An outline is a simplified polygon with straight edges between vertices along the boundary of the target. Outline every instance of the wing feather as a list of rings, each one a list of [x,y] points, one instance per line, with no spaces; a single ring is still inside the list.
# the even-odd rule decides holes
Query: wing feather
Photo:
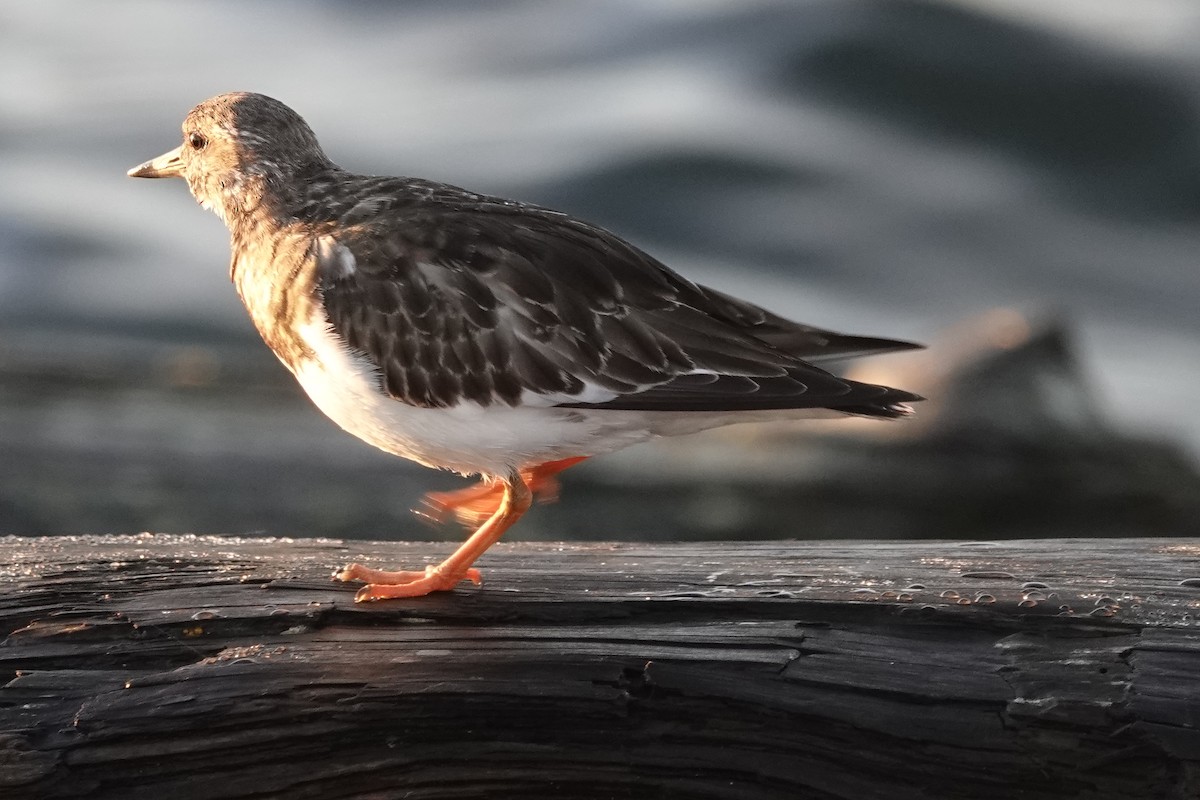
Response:
[[[317,262],[318,292],[332,327],[351,348],[369,358],[379,371],[381,388],[399,401],[422,407],[445,407],[463,402],[558,405],[592,408],[697,411],[847,406],[859,413],[894,415],[896,404],[919,398],[905,392],[839,378],[807,361],[914,347],[894,340],[847,336],[789,321],[757,306],[685,280],[654,259],[606,231],[558,213],[440,187],[437,193],[420,192],[420,202],[356,203],[343,223],[323,235],[311,252]],[[419,184],[401,181],[392,189],[399,194]]]

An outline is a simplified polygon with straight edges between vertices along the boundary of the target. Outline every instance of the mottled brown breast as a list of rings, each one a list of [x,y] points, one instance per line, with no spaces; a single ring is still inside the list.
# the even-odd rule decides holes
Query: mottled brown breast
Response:
[[[318,301],[314,294],[315,264],[312,253],[314,239],[311,230],[297,225],[269,230],[262,228],[235,236],[232,243],[231,277],[256,328],[266,343],[285,365],[294,372],[303,361],[313,357],[312,351],[298,335],[297,328],[309,320]]]

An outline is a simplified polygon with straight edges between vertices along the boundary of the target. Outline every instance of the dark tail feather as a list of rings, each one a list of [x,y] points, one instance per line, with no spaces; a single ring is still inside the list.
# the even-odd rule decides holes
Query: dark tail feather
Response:
[[[844,406],[830,406],[831,410],[858,416],[893,419],[906,417],[914,414],[914,409],[907,403],[923,401],[924,397],[912,393],[894,389],[888,389],[887,393],[881,397],[878,401]]]
[[[923,345],[905,341],[874,337],[852,336],[813,329],[779,334],[761,335],[761,339],[778,348],[807,361],[819,363],[825,361],[847,359],[892,352],[923,349]]]

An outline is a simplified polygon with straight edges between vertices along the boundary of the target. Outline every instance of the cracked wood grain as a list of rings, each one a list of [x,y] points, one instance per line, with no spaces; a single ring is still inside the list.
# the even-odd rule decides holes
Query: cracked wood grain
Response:
[[[355,606],[352,587],[328,581],[331,568],[351,559],[382,566],[423,563],[448,545],[146,535],[1,539],[0,588],[0,796],[7,798],[526,798],[543,791],[567,798],[1194,798],[1200,791],[1200,541],[1189,539],[1036,540],[999,543],[916,542],[501,545],[487,555],[484,586],[405,601]]]

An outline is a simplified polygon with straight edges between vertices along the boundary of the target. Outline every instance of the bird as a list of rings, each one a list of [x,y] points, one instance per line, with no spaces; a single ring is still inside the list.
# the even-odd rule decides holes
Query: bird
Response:
[[[235,91],[200,102],[184,118],[181,145],[128,171],[132,178],[184,178],[196,202],[222,219],[230,234],[230,277],[260,336],[321,411],[343,429],[377,448],[424,465],[481,478],[473,487],[426,495],[425,511],[438,519],[450,513],[473,531],[451,556],[421,569],[377,570],[354,562],[334,572],[335,579],[364,583],[354,597],[358,602],[417,597],[482,580],[474,562],[540,498],[557,494],[557,474],[580,461],[659,437],[688,434],[732,424],[814,416],[905,417],[921,397],[908,391],[838,377],[819,363],[920,346],[901,340],[848,335],[794,322],[732,295],[692,282],[612,232],[562,212],[419,178],[354,174],[330,161],[305,119],[274,97]]]

